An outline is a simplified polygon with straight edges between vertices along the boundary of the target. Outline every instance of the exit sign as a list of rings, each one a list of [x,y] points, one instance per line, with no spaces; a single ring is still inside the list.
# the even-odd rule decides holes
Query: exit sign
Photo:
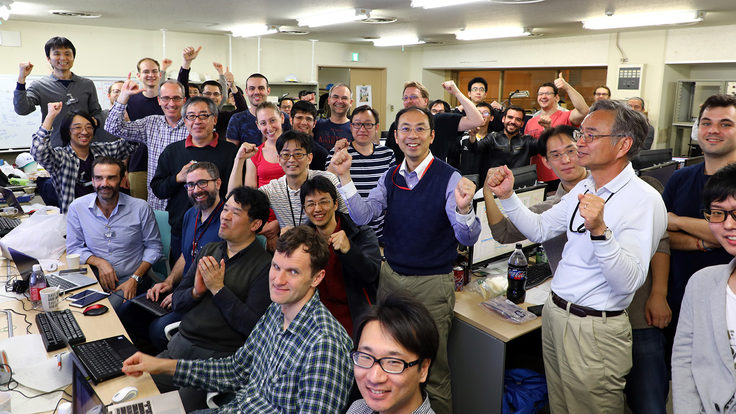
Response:
[[[360,61],[359,60],[359,53],[357,52],[353,52],[351,55],[351,61],[356,62]]]

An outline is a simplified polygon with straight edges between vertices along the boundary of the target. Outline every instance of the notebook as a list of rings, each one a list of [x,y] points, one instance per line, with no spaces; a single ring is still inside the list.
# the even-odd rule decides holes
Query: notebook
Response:
[[[98,280],[85,276],[80,273],[70,273],[62,275],[48,274],[46,276],[48,286],[58,286],[61,290],[62,294],[84,287],[96,284]],[[18,270],[21,276],[22,280],[26,281],[29,279],[34,264],[40,264],[36,259],[12,248],[8,246],[8,251]]]
[[[133,413],[174,414],[185,413],[178,391],[173,391],[147,398],[143,398],[116,404],[106,407],[96,393],[84,374],[83,369],[79,366],[77,361],[72,356],[73,366],[72,414],[105,413],[114,414]]]

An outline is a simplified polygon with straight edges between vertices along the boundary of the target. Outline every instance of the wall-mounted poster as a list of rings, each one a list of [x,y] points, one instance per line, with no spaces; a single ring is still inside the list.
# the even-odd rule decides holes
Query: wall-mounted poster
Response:
[[[372,106],[372,90],[371,85],[356,85],[357,93],[357,98],[356,107],[364,105]]]

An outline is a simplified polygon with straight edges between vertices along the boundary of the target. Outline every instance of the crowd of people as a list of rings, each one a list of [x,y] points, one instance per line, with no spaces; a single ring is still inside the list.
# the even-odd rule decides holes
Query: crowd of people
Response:
[[[186,410],[207,412],[206,391],[221,391],[220,412],[399,413],[452,413],[452,394],[447,349],[455,302],[453,274],[459,245],[475,245],[482,225],[472,206],[476,190],[481,186],[493,237],[504,244],[526,239],[544,244],[556,269],[542,317],[542,351],[552,413],[622,412],[626,404],[635,413],[664,413],[671,379],[675,412],[730,412],[736,404],[736,287],[732,258],[736,253],[736,97],[714,94],[703,103],[698,120],[698,140],[705,162],[678,170],[666,184],[638,177],[630,160],[653,144],[654,130],[644,115],[644,100],[633,96],[626,104],[612,100],[609,87],[596,87],[592,105],[561,76],[537,89],[538,112],[529,118],[522,107],[489,102],[487,81],[474,77],[464,93],[450,80],[441,87],[458,101],[455,109],[443,100],[430,101],[429,90],[418,81],[406,82],[402,91],[403,108],[389,124],[385,145],[381,145],[379,112],[367,105],[354,108],[351,87],[338,82],[327,91],[328,117],[320,117],[313,90],[272,104],[267,76],[251,73],[241,90],[229,69],[213,62],[220,78],[197,85],[189,81],[190,67],[202,48],[185,47],[176,81],[165,76],[171,61],[144,57],[137,62],[137,81],[130,76],[109,86],[110,111],[102,111],[92,82],[71,72],[77,50],[69,39],[54,36],[44,48],[53,73],[27,86],[25,81],[35,65],[21,62],[13,105],[20,116],[41,108],[44,121],[32,138],[31,156],[50,173],[58,207],[67,215],[67,251],[92,267],[139,352],[123,363],[127,375],[152,374],[161,391],[178,389]],[[526,207],[515,194],[512,167],[537,165],[538,181],[546,184],[549,196],[542,204]],[[139,295],[173,311],[158,318],[130,301]],[[168,340],[163,327],[180,321],[178,331]],[[162,257],[171,264],[162,275],[153,270]],[[571,109],[560,106],[560,92],[567,94]],[[168,253],[161,240],[171,240]]]

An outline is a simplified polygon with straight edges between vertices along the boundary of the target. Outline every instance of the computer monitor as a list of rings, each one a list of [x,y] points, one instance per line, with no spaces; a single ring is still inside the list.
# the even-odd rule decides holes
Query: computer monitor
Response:
[[[698,164],[704,162],[704,157],[705,156],[701,155],[700,156],[692,157],[685,159],[684,164],[685,167]]]
[[[644,176],[648,176],[656,178],[664,187],[676,169],[677,170],[679,166],[679,161],[670,161],[668,162],[639,170],[639,175],[643,177]]]
[[[535,186],[537,178],[537,174],[536,165],[529,165],[511,169],[512,173],[514,177],[514,190],[521,188]]]
[[[481,223],[481,233],[476,243],[469,248],[469,264],[476,267],[484,265],[514,251],[515,247],[515,243],[503,244],[498,243],[493,237],[487,220],[485,203],[484,199],[474,199],[474,209]],[[518,196],[526,206],[531,206],[544,201],[546,185],[538,185],[525,188],[516,192]],[[525,239],[521,244],[525,247],[535,243]],[[495,199],[497,204],[502,211],[499,200]]]
[[[638,170],[671,161],[672,159],[672,148],[664,148],[666,149],[642,150],[631,160],[633,169]]]

